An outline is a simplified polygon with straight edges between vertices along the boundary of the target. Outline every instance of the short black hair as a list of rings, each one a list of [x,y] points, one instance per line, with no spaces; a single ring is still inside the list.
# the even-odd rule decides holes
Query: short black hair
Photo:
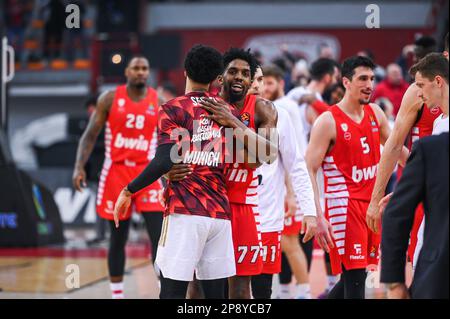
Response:
[[[257,66],[258,68],[259,63],[255,56],[250,52],[250,49],[246,50],[245,50],[241,48],[231,48],[225,52],[223,56],[224,67],[227,68],[230,63],[235,60],[238,59],[245,61],[249,64],[250,68],[251,75],[251,79],[253,79],[256,72]]]
[[[433,81],[436,76],[441,76],[449,85],[449,63],[447,59],[440,53],[430,53],[422,59],[417,63],[410,68],[410,73],[413,77],[418,72],[420,72],[422,76],[432,81]]]
[[[127,62],[127,67],[129,67],[131,63],[134,59],[143,59],[148,60],[146,61],[150,64],[149,60],[145,55],[138,53],[140,54],[135,54],[130,57],[129,58]]]
[[[325,75],[329,74],[332,75],[334,74],[335,67],[340,68],[339,64],[335,61],[331,59],[327,58],[319,58],[319,59],[313,62],[310,68],[310,76],[312,80],[316,80],[319,81],[323,79]]]
[[[369,68],[373,70],[376,67],[374,63],[370,58],[362,56],[353,56],[349,58],[348,58],[343,62],[342,67],[342,77],[345,77],[351,80],[355,72],[354,72],[356,68],[361,67],[365,67]]]
[[[437,43],[435,39],[433,37],[429,36],[423,36],[418,39],[415,42],[416,48],[415,46],[414,52],[416,56],[417,59],[419,60],[423,58],[428,54],[432,52],[436,52],[437,48]]]
[[[223,59],[221,53],[214,48],[206,46],[200,44],[192,47],[187,54],[184,63],[184,67],[189,78],[194,81],[201,84],[209,84],[218,77],[223,71]]]

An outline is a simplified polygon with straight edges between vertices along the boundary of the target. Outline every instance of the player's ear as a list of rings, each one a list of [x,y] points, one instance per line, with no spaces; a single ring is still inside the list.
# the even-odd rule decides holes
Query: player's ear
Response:
[[[223,76],[221,73],[219,76],[218,74],[217,80],[220,85],[223,85]]]

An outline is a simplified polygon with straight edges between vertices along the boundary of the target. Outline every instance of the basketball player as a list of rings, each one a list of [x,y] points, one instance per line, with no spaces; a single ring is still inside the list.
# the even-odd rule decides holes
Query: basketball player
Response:
[[[82,186],[86,188],[86,173],[84,168],[96,142],[98,136],[105,125],[105,159],[99,183],[97,198],[97,212],[100,217],[110,221],[111,231],[108,255],[108,265],[113,299],[124,298],[123,289],[123,278],[125,263],[125,247],[128,236],[131,213],[131,207],[121,219],[124,226],[120,229],[115,229],[113,221],[114,202],[123,187],[142,171],[154,155],[156,143],[156,133],[158,101],[156,91],[146,85],[149,74],[149,61],[144,57],[138,56],[131,59],[125,71],[127,85],[118,86],[115,90],[106,92],[99,97],[94,115],[90,119],[88,126],[79,143],[73,177],[73,183],[76,190],[82,191]],[[149,188],[133,197],[136,210],[142,212],[146,225],[152,245],[152,257],[154,261],[162,223],[162,214],[163,208],[158,200],[158,194],[162,189],[160,181],[156,181]]]
[[[404,94],[400,108],[395,121],[394,127],[391,134],[385,144],[378,169],[376,180],[369,207],[367,212],[366,221],[370,229],[375,232],[379,233],[382,209],[380,205],[388,182],[397,162],[403,166],[410,153],[403,150],[403,145],[409,133],[408,144],[410,150],[414,142],[418,139],[432,134],[434,121],[443,113],[438,106],[432,107],[427,107],[423,100],[419,98],[419,88],[414,82]],[[408,256],[414,267],[414,255],[418,256],[416,249],[418,238],[418,234],[423,217],[423,206],[421,205],[417,208],[414,222],[411,233],[410,242],[408,250]],[[449,42],[447,33],[445,40],[445,50],[442,55],[448,59],[449,53]],[[386,203],[389,197],[382,202]]]
[[[160,299],[172,298],[185,299],[188,283],[193,279],[194,271],[197,278],[207,283],[203,287],[206,298],[224,298],[224,278],[232,276],[236,273],[230,218],[231,209],[226,193],[226,186],[224,173],[226,137],[221,133],[223,127],[217,122],[211,119],[211,115],[199,104],[200,100],[213,99],[208,92],[210,83],[223,71],[223,61],[221,53],[210,47],[197,45],[188,52],[185,60],[186,90],[184,95],[169,101],[160,107],[158,127],[158,145],[155,157],[142,173],[123,189],[116,203],[114,214],[117,228],[119,225],[119,219],[127,210],[134,194],[152,183],[170,170],[175,162],[181,162],[192,165],[192,172],[189,177],[177,182],[169,182],[165,192],[165,200],[166,206],[161,237],[155,262],[161,271],[161,286]],[[231,112],[228,106],[224,112]]]
[[[236,134],[236,138],[242,142],[249,154],[255,157],[257,164],[264,162],[273,162],[277,156],[277,145],[272,142],[269,137],[270,133],[276,132],[277,113],[272,103],[256,96],[247,94],[257,69],[257,61],[251,53],[242,49],[232,48],[223,54],[225,70],[221,78],[222,88],[220,95],[225,101],[233,105],[239,112],[241,120],[238,127],[244,134]],[[251,299],[250,284],[251,276],[260,274],[263,268],[263,262],[261,254],[261,236],[259,228],[259,215],[257,211],[258,199],[257,189],[258,185],[258,177],[255,171],[255,166],[236,163],[229,166],[227,177],[228,196],[230,200],[232,212],[232,226],[236,263],[236,276],[229,279],[229,298],[234,299]],[[212,113],[214,118],[221,115],[222,107],[209,101],[203,101],[202,103],[206,110]],[[257,132],[259,129],[266,129],[267,135],[262,136],[253,133],[257,138],[256,142],[251,142],[252,132]],[[258,148],[266,148],[267,159],[258,158]],[[243,138],[245,134],[251,134],[249,139]],[[224,126],[228,123],[218,121]]]
[[[330,252],[333,275],[342,273],[340,280],[330,292],[327,298],[365,299],[365,289],[366,267],[371,264],[378,264],[379,236],[370,231],[365,223],[365,213],[369,203],[380,155],[380,143],[384,144],[390,132],[388,121],[383,112],[376,104],[369,104],[375,78],[373,70],[376,65],[367,57],[352,57],[344,61],[342,69],[343,81],[346,90],[343,100],[319,117],[312,129],[310,142],[307,149],[306,160],[311,176],[316,199],[318,201],[317,171],[322,165],[325,181],[325,215],[333,228],[335,246]]]
[[[290,120],[286,108],[296,108],[297,106],[292,100],[284,97],[284,87],[283,72],[276,65],[264,67],[263,71],[265,84],[264,97],[273,102],[279,115],[278,129],[280,138],[279,149],[279,158],[274,164],[261,166],[258,170],[262,176],[262,184],[260,185],[259,206],[261,213],[263,242],[274,237],[272,232],[277,231],[281,234],[281,249],[288,259],[297,282],[294,297],[298,299],[311,299],[308,273],[308,263],[304,252],[299,242],[299,235],[302,231],[302,218],[306,224],[312,223],[316,224],[315,216],[314,197],[309,176],[305,165],[304,158],[305,146],[298,143],[293,123]],[[279,273],[282,267],[281,260],[281,254],[277,254],[276,263],[265,265],[265,274]],[[284,217],[285,203],[293,201],[292,216]],[[282,195],[273,196],[273,188],[283,190],[286,183],[286,194],[284,199]],[[280,241],[274,241],[275,237],[268,247],[280,247]],[[302,238],[304,243],[308,242],[310,238]],[[296,123],[301,128],[302,123]],[[303,208],[297,210],[297,205]]]

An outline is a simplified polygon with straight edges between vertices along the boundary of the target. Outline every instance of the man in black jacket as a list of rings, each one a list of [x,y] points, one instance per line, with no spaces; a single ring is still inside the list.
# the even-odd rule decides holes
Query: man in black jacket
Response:
[[[381,282],[388,283],[388,298],[449,298],[449,133],[444,133],[440,135],[423,138],[417,142],[405,168],[401,179],[387,207],[383,217],[381,251],[382,258],[381,267]],[[414,218],[414,212],[419,202],[423,202],[425,210],[425,225],[423,246],[420,253],[412,284],[409,291],[405,284],[405,272],[406,254],[409,236]]]

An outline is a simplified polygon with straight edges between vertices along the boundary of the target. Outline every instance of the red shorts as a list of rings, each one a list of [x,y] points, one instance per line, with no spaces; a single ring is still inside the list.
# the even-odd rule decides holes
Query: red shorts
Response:
[[[263,267],[262,274],[276,274],[281,272],[281,231],[277,232],[270,232],[261,234],[262,242],[262,251]]]
[[[259,230],[255,219],[254,206],[243,204],[230,203],[232,215],[231,213],[232,236],[235,254],[236,266],[236,276],[248,276],[261,274],[263,267],[263,262],[261,252],[261,234]]]
[[[131,166],[127,166],[123,164],[113,163],[105,161],[100,178],[97,196],[96,209],[99,216],[105,219],[113,220],[114,205],[120,193],[125,186],[132,181],[135,177],[139,175],[146,166],[146,164]],[[156,211],[161,212],[165,210],[160,203],[158,197],[162,190],[161,182],[159,180],[134,195],[133,196],[133,201],[136,211],[140,212],[147,211]],[[125,217],[120,217],[120,220],[128,220],[131,216],[132,208],[132,204]]]
[[[302,225],[302,221],[301,220],[294,217],[288,217],[284,219],[284,229],[283,227],[282,235],[299,235],[301,230]]]
[[[414,255],[418,241],[418,232],[424,217],[424,213],[423,204],[421,203],[417,208],[415,212],[415,215],[413,224],[410,235],[410,240],[408,250],[408,258],[412,263],[414,259]]]
[[[330,259],[333,276],[342,272],[342,264],[347,270],[354,269],[364,269],[371,265],[378,265],[379,255],[380,235],[372,232],[368,227],[366,223],[366,214],[369,204],[369,202],[344,198],[339,198],[335,199],[326,199],[326,217],[330,223],[333,229],[335,246],[330,252]]]

